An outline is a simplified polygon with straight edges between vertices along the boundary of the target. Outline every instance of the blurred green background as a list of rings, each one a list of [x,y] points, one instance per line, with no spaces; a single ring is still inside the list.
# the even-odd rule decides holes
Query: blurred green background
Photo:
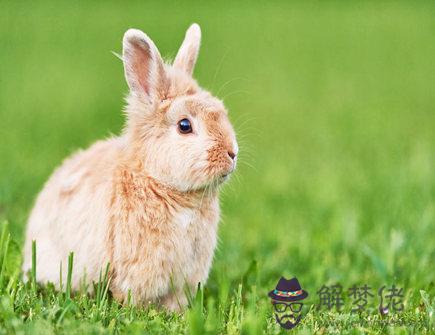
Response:
[[[54,168],[69,154],[113,133],[118,134],[123,125],[123,98],[127,91],[121,62],[110,51],[120,52],[123,33],[131,26],[145,31],[155,42],[164,57],[173,58],[190,23],[197,22],[202,27],[203,39],[195,74],[200,84],[224,100],[237,131],[241,149],[239,169],[225,189],[222,198],[223,213],[219,246],[207,289],[217,295],[223,282],[232,284],[247,276],[247,270],[257,264],[259,297],[263,298],[281,276],[297,276],[315,303],[315,291],[324,283],[341,282],[345,287],[357,283],[367,283],[374,287],[395,283],[406,288],[407,298],[416,297],[419,289],[433,289],[435,250],[435,2],[429,2],[212,2],[34,2],[12,2],[0,1],[0,218],[10,222],[14,239],[22,242],[25,223],[34,198]]]

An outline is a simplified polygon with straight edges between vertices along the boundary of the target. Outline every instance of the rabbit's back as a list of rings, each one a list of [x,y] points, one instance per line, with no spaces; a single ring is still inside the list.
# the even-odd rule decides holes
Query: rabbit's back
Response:
[[[37,254],[37,281],[50,281],[54,283],[59,283],[60,262],[62,262],[63,277],[66,276],[67,261],[69,252],[74,251],[74,268],[73,285],[76,289],[85,272],[88,280],[98,280],[99,270],[108,261],[104,243],[107,232],[107,222],[108,208],[112,187],[112,172],[114,168],[114,164],[122,151],[123,143],[122,138],[115,138],[104,141],[99,141],[84,151],[80,151],[64,161],[47,182],[39,195],[29,218],[26,237],[23,269],[26,273],[31,267],[31,246],[32,240],[36,240]]]

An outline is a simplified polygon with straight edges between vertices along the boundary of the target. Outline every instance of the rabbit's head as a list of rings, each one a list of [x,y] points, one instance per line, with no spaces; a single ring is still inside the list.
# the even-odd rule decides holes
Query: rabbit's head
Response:
[[[126,108],[127,120],[125,131],[129,146],[141,159],[149,175],[160,182],[182,191],[196,190],[220,184],[235,169],[238,151],[238,147],[234,131],[227,116],[227,112],[222,102],[198,86],[192,75],[200,46],[201,32],[198,24],[193,24],[187,31],[183,42],[172,65],[163,61],[158,50],[152,40],[140,30],[130,29],[125,33],[123,41],[123,59],[126,79],[130,89],[130,93],[127,99],[128,104]]]

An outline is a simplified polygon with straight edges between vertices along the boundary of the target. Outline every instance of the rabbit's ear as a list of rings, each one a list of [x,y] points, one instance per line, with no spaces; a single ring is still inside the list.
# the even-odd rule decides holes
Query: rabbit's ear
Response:
[[[129,87],[132,94],[150,100],[159,98],[164,95],[165,83],[165,74],[163,61],[157,48],[153,42],[146,34],[139,30],[134,29],[130,29],[124,34],[123,43],[123,57],[125,76]]]
[[[174,61],[173,66],[183,70],[190,75],[193,73],[193,69],[195,65],[198,55],[200,45],[201,37],[201,32],[200,28],[198,24],[194,23],[189,28],[186,33],[185,38],[180,48]]]

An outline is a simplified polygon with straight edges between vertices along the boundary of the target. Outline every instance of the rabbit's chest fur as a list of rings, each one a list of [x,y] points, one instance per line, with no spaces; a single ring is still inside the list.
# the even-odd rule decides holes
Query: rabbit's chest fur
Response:
[[[219,209],[217,196],[196,192],[184,194],[165,188],[152,179],[141,174],[121,169],[116,178],[113,199],[113,211],[110,216],[107,243],[108,252],[113,271],[113,290],[116,295],[125,296],[130,289],[136,298],[146,301],[154,301],[169,295],[174,291],[182,294],[184,284],[194,288],[199,282],[204,283],[208,275],[216,243],[217,225],[219,217]]]

